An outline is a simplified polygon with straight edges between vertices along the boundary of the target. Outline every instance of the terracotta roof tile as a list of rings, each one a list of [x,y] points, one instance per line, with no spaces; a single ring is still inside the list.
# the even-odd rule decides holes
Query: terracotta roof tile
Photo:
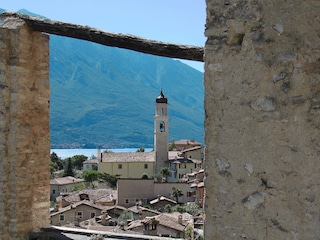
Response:
[[[55,185],[64,185],[73,183],[77,183],[84,182],[84,180],[83,179],[75,178],[70,176],[66,176],[68,177],[57,178],[50,180],[50,184]]]
[[[102,162],[155,162],[155,156],[154,152],[128,152],[120,153],[106,152],[108,153],[103,153],[102,158]]]

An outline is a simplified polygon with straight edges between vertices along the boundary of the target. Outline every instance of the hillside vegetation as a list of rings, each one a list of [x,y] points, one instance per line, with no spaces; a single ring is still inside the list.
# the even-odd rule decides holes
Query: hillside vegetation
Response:
[[[192,68],[178,60],[150,55],[113,47],[108,47],[93,43],[54,35],[50,35],[50,84],[51,88],[50,111],[51,148],[92,148],[153,147],[153,121],[155,113],[155,100],[162,89],[169,102],[169,141],[181,139],[194,139],[203,143],[204,128],[203,126],[204,118],[203,101],[204,97],[203,80],[203,73]]]

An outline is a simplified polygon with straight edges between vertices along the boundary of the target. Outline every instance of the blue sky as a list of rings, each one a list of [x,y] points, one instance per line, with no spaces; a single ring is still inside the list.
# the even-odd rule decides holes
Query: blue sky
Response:
[[[204,46],[206,39],[204,35],[206,11],[205,0],[163,0],[159,1],[153,0],[92,0],[88,1],[62,0],[49,1],[41,0],[33,0],[29,1],[23,0],[0,0],[0,8],[12,11],[17,11],[21,9],[26,9],[31,12],[44,16],[53,20],[68,22],[76,24],[86,25],[110,32],[130,34],[149,39],[188,45]],[[191,61],[184,61],[184,62],[203,72],[203,63]]]

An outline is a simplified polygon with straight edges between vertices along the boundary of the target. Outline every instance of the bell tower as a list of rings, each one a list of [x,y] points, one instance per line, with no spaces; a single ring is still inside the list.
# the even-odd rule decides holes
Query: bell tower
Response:
[[[168,123],[168,101],[161,90],[160,94],[156,99],[156,111],[154,119],[154,142],[155,160],[156,164],[155,165],[155,176],[159,176],[160,174],[161,168],[166,166],[165,160],[166,162],[168,159],[168,132],[169,128]]]

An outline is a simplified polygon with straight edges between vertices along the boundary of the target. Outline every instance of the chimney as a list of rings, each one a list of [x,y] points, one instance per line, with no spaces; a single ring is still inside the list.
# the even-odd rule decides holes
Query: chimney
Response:
[[[182,225],[182,216],[181,213],[178,217],[178,223]]]

